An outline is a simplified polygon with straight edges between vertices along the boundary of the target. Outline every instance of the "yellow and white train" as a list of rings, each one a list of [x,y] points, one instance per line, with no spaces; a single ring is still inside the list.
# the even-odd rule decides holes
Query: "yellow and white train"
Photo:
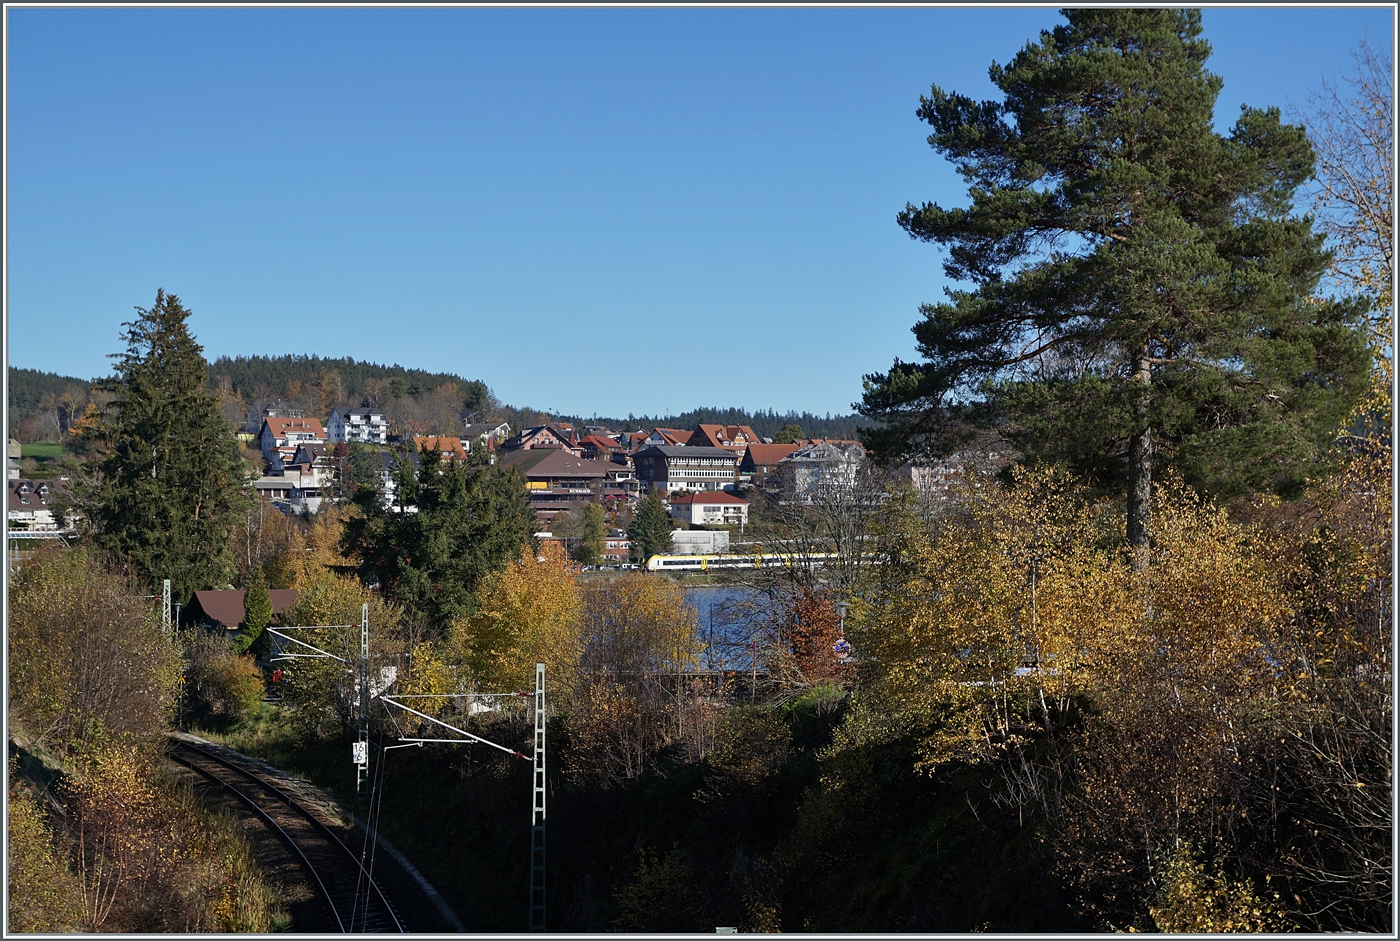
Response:
[[[729,569],[756,568],[813,564],[821,564],[839,557],[834,553],[815,553],[809,554],[775,553],[768,554],[654,555],[645,564],[649,571],[706,571],[713,569]]]

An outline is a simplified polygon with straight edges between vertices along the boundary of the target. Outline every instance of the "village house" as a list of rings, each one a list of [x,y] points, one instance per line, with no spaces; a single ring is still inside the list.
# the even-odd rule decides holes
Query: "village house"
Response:
[[[62,490],[61,482],[46,480],[35,480],[11,477],[7,482],[7,530],[17,532],[57,532],[67,528],[66,523],[55,516],[52,503]]]
[[[496,422],[467,423],[464,419],[464,426],[462,432],[462,441],[469,451],[478,441],[489,449],[494,449],[510,437],[510,427],[508,423]]]
[[[739,465],[740,479],[746,479],[754,485],[762,488],[777,489],[780,485],[778,470],[780,462],[796,451],[801,449],[801,444],[758,444],[749,444]]]
[[[747,523],[749,502],[724,491],[682,493],[671,497],[669,503],[671,517],[693,525],[732,525],[741,526]]]
[[[280,456],[282,466],[295,455],[298,446],[305,444],[326,444],[328,439],[325,430],[318,419],[283,417],[266,417],[263,421],[258,440],[260,449],[265,459],[271,465]]]
[[[331,444],[356,442],[365,444],[386,445],[388,438],[388,423],[380,409],[363,407],[361,408],[337,408],[331,411],[327,425],[328,440]]]
[[[677,429],[655,428],[650,432],[638,432],[629,436],[629,444],[631,453],[635,454],[650,447],[680,447],[689,445],[692,432]]]
[[[576,449],[578,445],[578,436],[572,426],[564,423],[557,423],[538,426],[524,430],[500,444],[501,450],[509,452],[541,448],[560,449]]]
[[[854,489],[860,468],[867,457],[863,447],[853,442],[844,446],[826,442],[800,448],[779,462],[779,475],[786,499],[806,503]]]
[[[672,550],[677,554],[686,555],[723,554],[728,552],[730,543],[730,532],[723,530],[674,530],[672,534]]]
[[[420,453],[429,450],[435,450],[439,451],[443,460],[450,459],[464,461],[468,460],[468,454],[461,439],[453,437],[413,436],[413,449]]]
[[[741,456],[750,445],[763,443],[759,437],[749,425],[727,425],[702,423],[697,425],[687,442],[689,446],[719,447],[734,451]]]
[[[385,452],[379,452],[375,455],[378,459],[376,470],[378,479],[378,486],[386,506],[394,506],[397,489],[395,475],[398,465],[398,456]],[[421,462],[419,453],[415,451],[409,451],[401,456],[407,459],[412,471],[416,475]],[[417,512],[415,507],[411,512]]]
[[[533,448],[526,450],[516,450],[502,455],[500,463],[504,466],[517,468],[525,479],[532,507],[541,525],[547,525],[558,515],[589,503],[602,501],[610,490],[618,492],[616,484],[608,482],[612,463],[580,458],[567,449],[553,448]]]
[[[217,629],[234,630],[242,626],[246,616],[245,603],[246,591],[242,589],[196,591],[189,605],[181,614],[181,622]],[[295,606],[297,595],[296,589],[270,589],[268,593],[271,601],[274,615],[281,615]]]
[[[637,479],[650,490],[657,490],[664,494],[679,490],[708,491],[733,489],[739,462],[739,454],[722,448],[680,446],[651,446],[633,456]]]
[[[579,455],[585,459],[602,460],[619,460],[624,464],[627,459],[626,450],[620,441],[610,437],[594,434],[583,436],[579,443]]]
[[[602,554],[605,561],[611,564],[625,563],[630,560],[633,544],[631,539],[627,537],[625,531],[614,529],[605,541],[604,548]]]

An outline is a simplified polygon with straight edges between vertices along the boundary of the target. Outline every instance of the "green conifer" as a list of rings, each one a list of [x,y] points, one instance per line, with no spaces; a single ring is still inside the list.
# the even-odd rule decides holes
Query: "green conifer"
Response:
[[[868,376],[861,412],[881,423],[868,440],[882,460],[955,451],[977,427],[997,429],[1030,458],[1063,461],[1105,485],[1128,492],[1128,541],[1145,546],[1153,460],[1169,459],[1191,483],[1221,497],[1260,487],[1293,494],[1317,468],[1333,433],[1363,385],[1368,365],[1357,304],[1317,301],[1311,296],[1329,260],[1309,218],[1292,215],[1293,193],[1312,173],[1313,153],[1302,128],[1282,124],[1277,109],[1244,108],[1227,137],[1212,129],[1221,80],[1203,68],[1210,51],[1196,9],[1068,9],[1068,22],[1027,45],[1008,66],[993,65],[990,73],[1004,100],[980,102],[934,87],[917,113],[934,128],[929,143],[953,162],[970,187],[971,207],[907,206],[898,221],[912,236],[948,247],[945,272],[973,289],[950,290],[947,302],[925,305],[914,329],[924,361]]]
[[[671,533],[672,529],[669,515],[658,491],[653,491],[641,501],[634,515],[628,531],[639,559],[644,562],[654,555],[671,552],[672,544]]]
[[[104,451],[96,480],[80,489],[77,504],[90,522],[95,544],[130,563],[138,576],[151,583],[171,578],[173,600],[186,605],[194,591],[226,584],[234,570],[230,549],[231,529],[251,504],[251,492],[235,437],[206,387],[207,364],[186,323],[190,313],[175,295],[160,290],[151,309],[137,308],[137,319],[124,325],[127,351],[115,355],[117,374],[102,387],[115,395],[95,435]]]
[[[261,639],[267,627],[271,624],[274,612],[266,580],[261,567],[255,567],[245,591],[244,606],[244,618],[241,630],[235,639],[234,644],[236,651],[241,654],[253,648]]]

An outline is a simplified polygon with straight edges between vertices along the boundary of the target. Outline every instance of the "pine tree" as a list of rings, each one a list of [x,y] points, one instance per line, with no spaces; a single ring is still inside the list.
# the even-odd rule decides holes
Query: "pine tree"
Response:
[[[882,460],[955,450],[977,428],[996,428],[1031,458],[1065,462],[1103,484],[1127,490],[1129,543],[1145,547],[1154,457],[1170,459],[1191,483],[1221,497],[1260,487],[1295,495],[1309,476],[1363,383],[1368,363],[1355,304],[1316,301],[1310,297],[1329,260],[1309,219],[1292,216],[1293,193],[1313,170],[1313,153],[1301,128],[1282,124],[1277,109],[1244,108],[1228,137],[1211,128],[1221,80],[1203,68],[1210,51],[1194,10],[1066,10],[1067,23],[1026,46],[1007,67],[993,65],[990,74],[1005,100],[980,102],[934,87],[917,114],[933,127],[930,146],[953,161],[970,187],[971,207],[907,206],[898,221],[914,237],[949,247],[945,272],[975,289],[949,291],[947,302],[925,306],[914,330],[924,363],[896,363],[888,373],[867,376],[861,413],[882,423],[867,439]]]
[[[170,577],[174,601],[187,604],[193,592],[227,582],[234,570],[230,547],[231,529],[252,502],[237,442],[207,388],[207,364],[186,323],[190,313],[175,295],[160,290],[151,309],[136,308],[138,317],[125,325],[126,352],[112,355],[117,362],[116,376],[101,387],[114,395],[95,435],[105,451],[96,480],[78,493],[78,504],[91,523],[95,545],[127,561],[147,584]]]
[[[640,559],[644,562],[654,555],[670,552],[672,546],[671,533],[672,529],[670,519],[659,492],[653,491],[639,504],[628,532]]]

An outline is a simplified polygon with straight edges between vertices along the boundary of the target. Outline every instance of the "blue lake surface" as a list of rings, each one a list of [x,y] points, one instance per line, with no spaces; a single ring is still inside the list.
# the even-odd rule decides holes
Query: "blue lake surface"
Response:
[[[702,669],[735,670],[753,669],[756,656],[758,668],[763,666],[761,651],[755,652],[754,641],[759,639],[761,648],[765,626],[761,611],[762,593],[747,588],[727,586],[705,586],[685,589],[686,603],[696,610],[699,620],[701,636],[706,646],[700,665]]]

